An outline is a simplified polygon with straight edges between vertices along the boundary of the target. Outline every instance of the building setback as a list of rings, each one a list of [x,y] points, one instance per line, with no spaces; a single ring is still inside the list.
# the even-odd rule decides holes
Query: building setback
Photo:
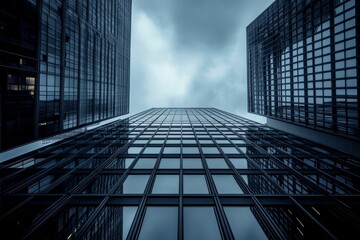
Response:
[[[307,140],[214,108],[154,108],[125,119],[82,133],[54,144],[1,163],[0,168],[1,199],[0,222],[1,233],[14,239],[268,239],[346,239],[359,233],[360,171],[359,159]]]
[[[37,0],[12,0],[0,2],[0,110],[1,115],[0,136],[0,150],[5,150],[36,139],[49,136],[82,126],[128,113],[129,109],[129,80],[130,46],[131,0],[96,1],[80,0],[55,0],[49,1]]]
[[[360,62],[359,55],[360,29],[359,31],[360,2],[356,0],[291,0],[277,0],[247,27],[248,61],[248,91],[249,97],[248,108],[249,112],[259,114],[267,117],[269,125],[329,146],[348,153],[360,156],[359,106],[360,94],[360,88],[358,78]]]

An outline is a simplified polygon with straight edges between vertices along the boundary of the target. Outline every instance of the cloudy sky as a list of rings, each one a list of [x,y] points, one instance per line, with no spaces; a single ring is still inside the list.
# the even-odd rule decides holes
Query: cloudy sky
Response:
[[[152,107],[214,107],[257,120],[263,120],[247,113],[246,46],[246,26],[271,4],[274,0],[133,0],[131,62],[131,90],[130,113],[133,114]]]

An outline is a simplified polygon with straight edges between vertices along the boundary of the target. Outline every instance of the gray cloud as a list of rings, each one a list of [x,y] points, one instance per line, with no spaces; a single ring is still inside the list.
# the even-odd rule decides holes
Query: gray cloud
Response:
[[[213,49],[221,50],[222,48],[227,47],[230,42],[234,40],[237,28],[245,23],[249,23],[249,15],[253,15],[259,13],[259,9],[263,10],[273,1],[269,0],[248,1],[240,0],[145,0],[138,0],[135,2],[141,11],[144,11],[162,27],[169,28],[174,28],[176,34],[175,39],[180,46],[179,47],[191,48],[194,47],[207,47]]]
[[[151,107],[200,107],[204,106],[215,107],[235,113],[245,113],[247,108],[246,71],[246,26],[271,4],[274,0],[254,0],[250,1],[234,0],[135,0],[133,4],[133,11],[131,71],[131,107],[132,111],[138,111]]]
[[[228,46],[229,42],[233,41],[236,34],[235,29],[237,29],[240,23],[240,18],[237,12],[241,5],[241,1],[231,0],[226,1],[212,0],[201,0],[197,1],[189,0],[183,0],[181,1],[176,1],[173,14],[173,22],[177,35],[177,39],[181,46],[186,45],[198,47],[203,46],[213,49],[217,49],[220,50],[225,47]]]

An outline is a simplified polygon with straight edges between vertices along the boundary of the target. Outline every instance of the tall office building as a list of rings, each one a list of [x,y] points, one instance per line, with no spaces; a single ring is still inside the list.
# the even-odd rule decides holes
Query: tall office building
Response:
[[[359,233],[360,221],[359,203],[360,197],[360,159],[333,150],[315,143],[223,111],[211,108],[164,108],[148,110],[128,118],[79,134],[74,137],[0,163],[1,210],[0,227],[2,236],[9,236],[13,239],[268,239],[349,239]]]
[[[92,0],[1,0],[0,5],[0,110],[1,117],[0,134],[0,150],[8,149],[35,139],[56,134],[85,125],[128,113],[129,109],[129,79],[130,45],[131,0],[96,1]]]
[[[277,0],[247,27],[248,61],[248,90],[249,98],[248,111],[267,117],[269,125],[313,140],[352,154],[359,156],[360,134],[359,102],[360,98],[359,74],[360,70],[359,48],[360,36],[359,24],[360,18],[360,2],[356,0]]]

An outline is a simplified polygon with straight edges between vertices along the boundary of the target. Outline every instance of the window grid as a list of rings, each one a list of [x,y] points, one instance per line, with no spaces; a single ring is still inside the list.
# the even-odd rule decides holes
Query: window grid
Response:
[[[184,222],[186,217],[184,210],[193,207],[209,207],[216,217],[220,236],[224,239],[233,239],[232,222],[228,221],[226,207],[248,207],[268,238],[293,238],[315,234],[326,237],[332,236],[341,237],[341,233],[335,231],[329,226],[339,220],[332,208],[346,215],[345,228],[350,232],[356,229],[356,216],[344,209],[343,202],[351,206],[358,200],[360,188],[358,182],[360,167],[356,159],[317,144],[223,111],[211,108],[170,108],[166,109],[150,109],[126,119],[97,128],[8,161],[1,164],[1,174],[2,202],[8,206],[2,213],[5,229],[22,217],[22,211],[16,211],[27,206],[36,206],[41,215],[35,219],[35,215],[27,215],[32,222],[20,234],[32,236],[40,234],[43,227],[61,223],[63,227],[52,233],[67,237],[71,235],[93,239],[112,229],[108,234],[125,235],[132,239],[142,236],[143,222],[155,207],[167,214],[177,209],[177,238],[181,239],[188,234]],[[186,181],[183,176],[203,176],[201,185],[204,189],[198,192],[184,192]],[[179,163],[168,168],[162,167],[162,161],[176,159]],[[132,221],[128,224],[114,217],[130,214]],[[245,167],[237,168],[234,159],[246,161]],[[202,167],[187,165],[195,159],[200,159]],[[214,148],[217,152],[203,152],[203,146]],[[332,218],[319,218],[317,211]],[[154,152],[146,152],[147,148],[157,148]],[[164,150],[171,146],[170,153]],[[185,148],[192,148],[186,153]],[[216,161],[212,166],[209,161]],[[227,147],[232,149],[223,151]]]

